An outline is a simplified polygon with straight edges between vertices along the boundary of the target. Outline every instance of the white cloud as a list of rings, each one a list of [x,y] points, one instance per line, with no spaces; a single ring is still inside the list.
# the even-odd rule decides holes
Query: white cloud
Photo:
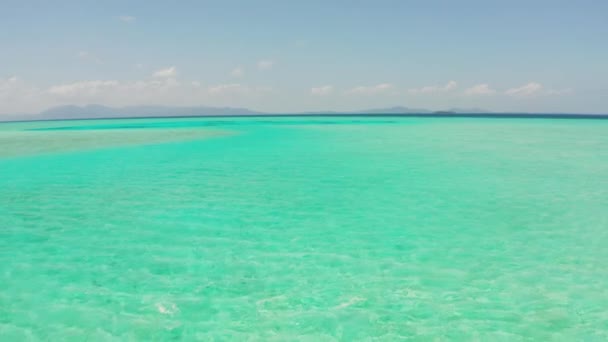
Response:
[[[234,68],[230,73],[231,76],[237,78],[244,76],[244,70],[241,66]]]
[[[331,85],[326,85],[322,86],[316,87],[311,88],[311,94],[314,95],[323,96],[331,94],[334,90],[334,87]]]
[[[458,87],[457,86],[457,82],[453,81],[448,81],[445,85],[441,86],[426,86],[419,88],[413,88],[408,90],[409,93],[414,95],[419,94],[425,94],[442,93],[447,92],[453,90]]]
[[[167,68],[158,70],[159,71],[154,72],[153,77],[160,78],[166,78],[175,77],[177,74],[177,70],[175,66],[172,66]]]
[[[473,96],[476,95],[489,95],[494,94],[497,92],[495,90],[491,88],[488,84],[479,84],[467,89],[464,91],[465,95]]]
[[[371,95],[385,93],[389,91],[393,88],[392,84],[386,83],[382,83],[374,86],[359,86],[346,91],[347,95],[348,94]]]
[[[444,89],[449,90],[455,89],[457,86],[457,82],[455,81],[449,81],[444,87]]]
[[[136,19],[136,17],[128,15],[119,15],[121,16],[117,16],[117,19],[123,22],[127,23],[131,23],[135,21]]]
[[[538,94],[542,89],[543,88],[541,84],[535,82],[531,82],[527,84],[519,87],[509,89],[505,91],[505,94],[512,96],[521,97],[532,96],[530,95]]]
[[[274,65],[275,64],[274,61],[270,60],[260,60],[257,64],[258,69],[261,70],[266,70],[271,69]]]
[[[191,84],[193,87],[200,87],[201,85],[202,84],[198,81],[192,81]]]

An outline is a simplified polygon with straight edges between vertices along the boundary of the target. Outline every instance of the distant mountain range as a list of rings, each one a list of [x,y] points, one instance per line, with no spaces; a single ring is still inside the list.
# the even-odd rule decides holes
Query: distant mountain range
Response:
[[[433,111],[425,109],[402,107],[404,106],[398,106],[394,107],[373,109],[370,109],[357,112],[357,113],[376,114],[422,114],[445,113],[455,113],[463,114],[461,113],[471,114],[490,113],[490,111],[482,109],[476,108],[463,109],[461,108],[452,108],[447,110],[439,111]]]
[[[181,117],[198,116],[221,115],[254,115],[263,113],[243,108],[236,108],[224,107],[226,108],[201,106],[191,107],[163,106],[138,106],[120,107],[118,108],[99,105],[78,106],[70,105],[51,108],[40,113],[37,116],[42,119],[72,119],[95,118],[141,117]]]
[[[219,107],[197,106],[189,107],[167,106],[143,106],[111,107],[93,104],[84,106],[69,105],[50,108],[37,114],[31,115],[22,115],[0,116],[0,121],[25,120],[41,120],[74,119],[154,117],[182,117],[215,116],[256,115],[271,115],[276,113],[259,112],[245,108]],[[326,114],[419,114],[448,113],[465,113],[469,114],[484,113],[489,113],[489,111],[478,109],[451,109],[444,111],[434,111],[423,109],[397,106],[395,107],[381,108],[353,111],[326,111],[293,113],[296,114],[311,114],[315,115]]]
[[[33,120],[83,119],[108,118],[126,118],[149,117],[189,117],[219,115],[260,115],[265,113],[250,110],[245,108],[217,107],[198,106],[190,107],[168,106],[141,106],[113,107],[93,104],[84,106],[69,105],[54,107],[36,114],[0,115],[0,121]]]

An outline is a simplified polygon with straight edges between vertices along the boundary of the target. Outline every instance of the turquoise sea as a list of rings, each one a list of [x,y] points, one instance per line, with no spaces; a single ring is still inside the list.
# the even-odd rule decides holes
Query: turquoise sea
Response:
[[[354,117],[269,117],[61,121],[0,124],[0,341],[165,341],[169,340],[234,341],[453,341],[608,341],[608,120]]]

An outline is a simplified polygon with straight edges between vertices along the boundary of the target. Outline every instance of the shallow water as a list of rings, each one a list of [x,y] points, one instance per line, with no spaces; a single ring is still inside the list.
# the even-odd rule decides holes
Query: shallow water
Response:
[[[219,118],[70,121],[0,124],[0,339],[4,341],[37,340],[302,340],[317,341],[386,340],[608,340],[608,152],[608,122],[591,120],[376,118]]]

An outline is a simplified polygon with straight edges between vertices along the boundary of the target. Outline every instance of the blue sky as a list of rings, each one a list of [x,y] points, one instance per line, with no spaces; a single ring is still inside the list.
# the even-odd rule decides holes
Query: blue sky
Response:
[[[26,1],[0,0],[0,113],[32,113],[55,105],[96,103],[115,106],[150,104],[231,106],[276,112],[320,110],[348,110],[400,105],[438,110],[454,107],[479,107],[496,111],[565,112],[608,113],[608,0],[559,1],[472,1],[394,1],[390,0],[360,1],[108,1]]]

